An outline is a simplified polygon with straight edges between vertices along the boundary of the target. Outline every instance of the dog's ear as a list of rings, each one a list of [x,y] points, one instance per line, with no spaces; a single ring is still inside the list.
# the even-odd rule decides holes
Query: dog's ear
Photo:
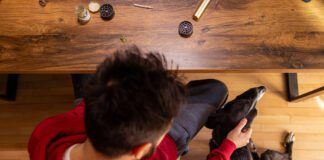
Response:
[[[208,119],[205,125],[205,126],[210,129],[214,129],[217,125],[219,125],[224,121],[226,114],[227,113],[221,112],[217,112],[212,114],[208,117]]]
[[[244,130],[246,130],[251,127],[251,125],[254,119],[257,115],[257,111],[258,110],[254,109],[246,116],[248,122],[247,123],[243,129]]]

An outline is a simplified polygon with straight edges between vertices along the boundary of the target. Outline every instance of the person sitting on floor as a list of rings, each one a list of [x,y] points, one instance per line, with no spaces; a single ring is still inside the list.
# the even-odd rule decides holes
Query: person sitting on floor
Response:
[[[188,144],[204,125],[209,115],[219,109],[225,103],[228,94],[227,87],[220,81],[211,79],[191,81],[185,86],[175,71],[168,71],[165,57],[157,53],[149,53],[143,54],[136,46],[123,51],[117,51],[98,66],[96,73],[92,75],[76,75],[72,78],[75,86],[76,101],[76,107],[69,112],[49,118],[41,122],[34,130],[29,140],[28,149],[31,160],[135,160],[143,159],[152,160],[175,160],[180,156],[188,152]],[[251,132],[240,132],[246,123],[244,118],[239,125],[231,131],[219,147],[210,152],[207,160],[229,160],[231,154],[236,148],[246,145],[251,136]]]

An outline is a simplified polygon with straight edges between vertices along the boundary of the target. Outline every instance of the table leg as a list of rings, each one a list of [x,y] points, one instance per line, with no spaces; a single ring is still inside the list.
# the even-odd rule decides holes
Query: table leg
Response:
[[[3,99],[13,101],[17,100],[16,99],[16,95],[18,87],[19,74],[9,74],[7,77],[6,90],[4,95],[0,95],[0,98]]]
[[[286,73],[287,87],[288,97],[288,101],[293,102],[297,102],[305,100],[319,95],[324,93],[324,86],[321,87],[306,93],[299,95],[298,90],[298,84],[297,73]]]
[[[85,97],[84,96],[84,90],[83,90],[85,85],[89,79],[94,75],[92,74],[71,74],[72,81],[73,85],[74,93],[76,99],[81,98]]]

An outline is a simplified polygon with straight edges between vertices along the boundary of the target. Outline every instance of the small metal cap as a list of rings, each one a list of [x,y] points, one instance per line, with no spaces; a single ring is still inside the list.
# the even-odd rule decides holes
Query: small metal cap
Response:
[[[181,22],[178,29],[179,33],[182,37],[187,38],[191,36],[193,32],[193,26],[191,22],[187,21],[182,21],[184,22]]]
[[[112,5],[108,4],[103,4],[100,8],[100,14],[102,19],[106,20],[110,20],[114,17],[115,13]]]

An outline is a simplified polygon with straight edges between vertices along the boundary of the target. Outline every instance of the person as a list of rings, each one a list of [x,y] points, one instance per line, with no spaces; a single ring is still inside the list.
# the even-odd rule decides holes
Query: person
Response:
[[[163,55],[156,53],[142,53],[136,46],[125,50],[116,52],[99,65],[95,74],[90,76],[82,75],[74,75],[73,78],[77,105],[74,109],[66,113],[49,118],[43,121],[36,127],[31,136],[28,145],[28,151],[31,160],[135,160],[143,159],[150,160],[175,160],[180,156],[188,152],[188,144],[205,124],[209,115],[221,108],[226,101],[228,93],[226,86],[221,81],[210,79],[192,81],[185,85],[176,70],[172,71],[167,70],[169,67]],[[228,160],[233,151],[237,148],[246,145],[251,135],[251,130],[243,133],[242,129],[247,122],[244,118],[237,127],[230,132],[219,148],[212,150],[208,156],[208,160]]]

